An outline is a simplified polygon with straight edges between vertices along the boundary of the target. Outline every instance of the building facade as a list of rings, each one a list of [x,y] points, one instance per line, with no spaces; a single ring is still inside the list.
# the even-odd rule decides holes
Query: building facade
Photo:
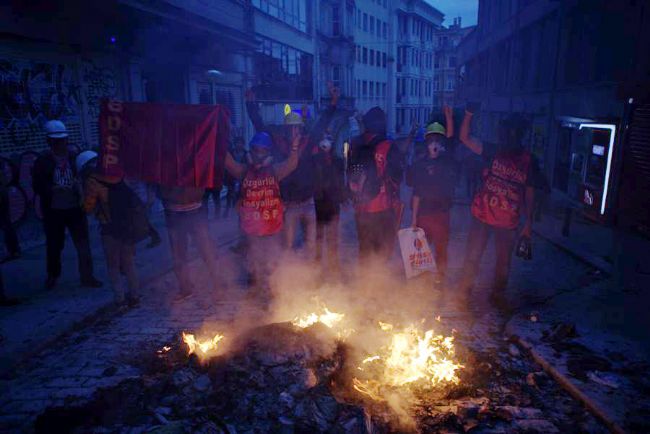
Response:
[[[456,100],[456,86],[458,78],[458,47],[463,38],[473,30],[475,26],[472,26],[463,28],[461,24],[461,17],[453,19],[453,24],[448,27],[442,27],[437,30],[434,37],[435,51],[433,67],[434,71],[433,84],[433,107],[435,111],[440,111],[444,104],[454,107],[459,104]]]
[[[496,142],[498,120],[513,112],[521,113],[527,117],[532,127],[526,144],[537,157],[554,191],[570,200],[592,207],[599,215],[612,179],[608,174],[616,161],[610,157],[609,143],[601,144],[590,127],[582,124],[607,124],[613,126],[614,139],[618,139],[624,114],[625,100],[620,94],[621,85],[648,74],[638,65],[648,65],[647,42],[639,38],[649,23],[646,2],[621,2],[568,0],[560,2],[547,0],[506,1],[480,0],[478,26],[458,46],[460,86],[458,92],[461,101],[480,101],[482,105],[476,132],[486,142]],[[612,195],[606,207],[615,202]]]
[[[434,90],[435,36],[441,27],[444,15],[427,2],[423,1],[401,1],[396,4],[395,13],[396,31],[394,36],[397,42],[395,49],[395,107],[394,130],[396,136],[403,136],[409,132],[412,124],[416,122],[423,126],[431,116]]]

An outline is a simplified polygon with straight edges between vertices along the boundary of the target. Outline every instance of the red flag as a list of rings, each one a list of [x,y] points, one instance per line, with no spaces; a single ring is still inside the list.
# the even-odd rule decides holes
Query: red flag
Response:
[[[105,100],[102,104],[99,120],[101,146],[100,155],[100,166],[103,173],[110,176],[127,176],[151,183],[168,186],[191,187],[220,188],[223,179],[224,161],[229,139],[229,110],[222,106],[123,102],[112,100]]]

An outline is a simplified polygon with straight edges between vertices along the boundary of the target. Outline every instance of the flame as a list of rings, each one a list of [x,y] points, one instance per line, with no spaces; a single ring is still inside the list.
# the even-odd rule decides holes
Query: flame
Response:
[[[345,315],[340,313],[331,312],[327,307],[322,307],[319,312],[314,312],[301,316],[295,317],[292,322],[293,325],[302,328],[307,328],[319,322],[330,328],[332,328],[342,320]]]
[[[201,357],[204,357],[208,355],[208,353],[212,352],[217,349],[217,345],[225,336],[217,333],[213,338],[205,340],[197,340],[193,334],[187,334],[183,331],[182,336],[184,342],[188,347],[188,355],[195,353]]]
[[[364,381],[353,378],[353,387],[358,391],[376,400],[383,400],[381,391],[387,388],[397,388],[407,386],[417,382],[431,388],[450,383],[458,384],[460,380],[457,375],[457,371],[464,367],[453,360],[454,352],[453,336],[436,335],[432,329],[424,332],[412,325],[400,331],[393,331],[394,325],[380,322],[379,327],[390,335],[389,343],[380,349],[378,353],[365,358],[358,370],[370,372],[370,379]]]

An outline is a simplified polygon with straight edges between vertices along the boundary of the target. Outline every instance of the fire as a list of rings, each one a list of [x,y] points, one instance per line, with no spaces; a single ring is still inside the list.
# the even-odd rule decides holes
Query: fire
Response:
[[[344,318],[344,314],[332,312],[326,307],[322,307],[319,312],[314,312],[301,316],[295,317],[292,322],[293,325],[302,328],[307,328],[319,322],[330,328],[332,328],[340,322]]]
[[[380,349],[377,354],[366,357],[357,369],[369,373],[370,379],[364,381],[354,378],[353,387],[358,391],[367,395],[376,400],[383,400],[381,391],[387,388],[398,388],[418,383],[430,388],[436,387],[446,384],[458,384],[460,380],[457,375],[457,371],[464,367],[453,360],[454,352],[453,336],[436,335],[433,330],[422,331],[415,326],[411,326],[399,331],[394,331],[394,325],[379,322],[379,326],[385,332],[390,333],[389,343]]]
[[[188,347],[188,355],[195,353],[201,357],[207,356],[211,352],[217,349],[217,345],[225,336],[217,333],[213,338],[204,340],[197,340],[193,334],[187,334],[183,331],[182,336],[184,342]]]

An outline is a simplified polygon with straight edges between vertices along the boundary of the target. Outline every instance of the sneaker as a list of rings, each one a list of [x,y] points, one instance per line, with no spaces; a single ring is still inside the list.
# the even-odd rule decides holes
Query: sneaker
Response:
[[[146,246],[147,249],[152,249],[156,247],[161,244],[161,237],[157,235],[151,237],[149,242]]]
[[[45,288],[46,290],[50,290],[54,288],[55,287],[57,282],[57,278],[50,276],[47,277],[45,284]]]
[[[91,278],[83,279],[81,282],[81,287],[86,288],[99,288],[103,286],[103,283],[94,277],[89,277]]]
[[[512,309],[507,299],[501,291],[492,291],[488,299],[492,306],[503,313],[509,313]]]
[[[177,294],[174,298],[174,302],[180,302],[190,298],[191,296],[192,298],[193,293],[189,291],[185,292],[181,292]]]
[[[126,298],[126,302],[129,307],[136,307],[140,302],[141,297],[135,294],[127,294]]]
[[[21,256],[21,252],[14,252],[8,254],[3,258],[0,261],[0,263],[4,263],[12,261],[20,258]]]

